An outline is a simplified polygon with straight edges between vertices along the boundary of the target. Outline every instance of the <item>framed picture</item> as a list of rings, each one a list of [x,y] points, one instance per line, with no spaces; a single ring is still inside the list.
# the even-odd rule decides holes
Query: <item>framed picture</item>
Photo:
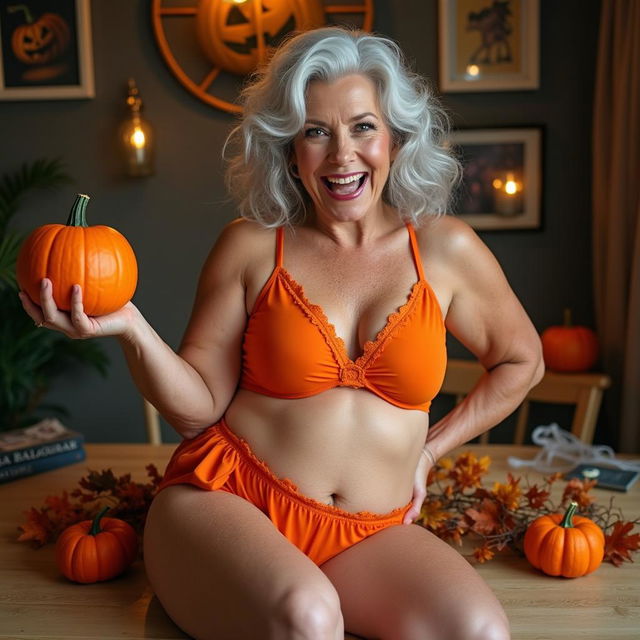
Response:
[[[23,5],[12,0],[0,0],[0,100],[40,100],[94,98],[94,87],[90,8],[89,0],[31,0]]]
[[[541,158],[542,130],[540,126],[527,128],[458,130],[451,133],[451,143],[463,166],[463,179],[454,196],[454,212],[477,230],[520,229],[535,229],[541,226]]]
[[[439,0],[439,79],[441,92],[463,92],[529,90],[539,88],[539,0]]]

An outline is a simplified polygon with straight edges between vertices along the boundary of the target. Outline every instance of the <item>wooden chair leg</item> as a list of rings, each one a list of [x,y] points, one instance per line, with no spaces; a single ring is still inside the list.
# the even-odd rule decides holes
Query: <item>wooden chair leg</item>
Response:
[[[153,405],[143,398],[144,406],[145,425],[147,436],[147,441],[151,444],[157,445],[162,443],[161,432],[158,412]]]
[[[594,387],[580,391],[580,398],[577,404],[572,425],[572,433],[584,442],[589,443],[593,441],[597,419],[602,399],[602,390],[598,388]]]
[[[525,436],[528,423],[529,413],[529,400],[524,400],[518,411],[514,437],[514,444],[523,445]]]

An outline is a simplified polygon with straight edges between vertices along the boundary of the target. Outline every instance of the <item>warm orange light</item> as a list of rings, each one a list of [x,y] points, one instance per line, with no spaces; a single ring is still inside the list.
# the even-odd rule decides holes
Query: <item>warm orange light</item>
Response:
[[[129,111],[127,119],[123,121],[120,131],[121,146],[127,174],[135,177],[148,176],[154,174],[154,159],[155,145],[153,127],[141,116],[142,106],[142,101],[134,79],[129,79],[129,89],[126,103]]]
[[[495,210],[499,215],[510,216],[522,214],[524,210],[524,200],[523,183],[516,179],[516,174],[513,172],[505,172],[502,178],[497,178],[493,179],[492,184],[494,191],[494,202]]]
[[[144,147],[146,142],[145,134],[139,126],[136,126],[130,138],[130,142],[136,149],[140,149]]]
[[[480,73],[480,69],[478,65],[472,64],[466,67],[466,74],[472,77],[477,77]]]
[[[506,182],[504,189],[506,193],[511,194],[515,194],[518,190],[516,181],[510,180]]]
[[[516,180],[513,173],[507,173],[506,177],[504,181],[500,178],[496,178],[492,181],[492,185],[496,190],[501,191],[509,195],[514,195],[517,193],[522,191],[523,187],[522,183]]]

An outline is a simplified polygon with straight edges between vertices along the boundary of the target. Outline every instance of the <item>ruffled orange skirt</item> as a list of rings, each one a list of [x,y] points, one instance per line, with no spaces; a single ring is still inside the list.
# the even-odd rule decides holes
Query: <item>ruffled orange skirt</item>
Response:
[[[191,484],[204,490],[225,491],[246,499],[266,514],[280,532],[314,562],[320,565],[341,552],[371,535],[389,526],[400,525],[411,502],[386,514],[363,512],[352,513],[302,495],[290,480],[277,478],[266,464],[254,455],[247,442],[235,435],[222,420],[192,439],[183,441],[177,448],[167,466],[160,490],[175,484]]]

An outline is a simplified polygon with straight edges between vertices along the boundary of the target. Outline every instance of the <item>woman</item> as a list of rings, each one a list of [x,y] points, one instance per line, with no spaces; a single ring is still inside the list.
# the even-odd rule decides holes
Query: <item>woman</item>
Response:
[[[398,47],[383,38],[330,28],[298,35],[283,46],[245,93],[244,119],[231,136],[241,147],[230,163],[229,180],[244,217],[226,226],[203,267],[192,317],[178,355],[165,345],[132,304],[107,317],[91,318],[83,314],[80,288],[75,286],[70,315],[56,310],[45,279],[39,308],[22,296],[24,306],[35,322],[77,338],[115,334],[120,340],[137,386],[184,438],[169,464],[161,490],[150,509],[145,534],[145,564],[155,592],[173,620],[195,638],[342,638],[345,631],[372,638],[508,639],[506,614],[485,583],[458,553],[422,527],[413,525],[424,499],[427,473],[438,458],[494,425],[513,410],[542,373],[538,336],[490,252],[464,223],[442,213],[459,169],[444,147],[445,119],[421,80],[405,70]],[[428,408],[444,377],[446,329],[477,355],[487,371],[471,395],[443,419],[429,428]]]

